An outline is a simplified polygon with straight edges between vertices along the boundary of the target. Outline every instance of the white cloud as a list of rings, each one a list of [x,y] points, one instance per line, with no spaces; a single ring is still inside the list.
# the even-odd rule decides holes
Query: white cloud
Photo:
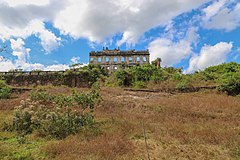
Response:
[[[187,32],[186,32],[184,37],[176,41],[173,40],[177,33],[171,29],[169,29],[169,33],[166,34],[165,37],[162,37],[155,40],[150,43],[148,48],[149,48],[151,54],[150,55],[150,60],[152,61],[158,58],[162,58],[162,65],[165,66],[171,66],[180,62],[180,61],[185,59],[192,55],[192,45],[196,44],[198,40],[199,36],[196,32],[197,32],[197,28],[191,27],[190,27]]]
[[[207,45],[203,47],[202,48],[199,55],[196,55],[191,58],[189,63],[189,67],[186,71],[186,73],[190,73],[194,71],[201,70],[202,70],[210,66],[217,65],[218,65],[226,61],[227,56],[231,51],[233,46],[232,43],[221,42],[213,46],[209,46]]]
[[[11,38],[12,37],[16,37],[20,38],[25,39],[32,35],[36,35],[41,40],[41,44],[46,53],[50,53],[53,50],[57,49],[58,47],[61,43],[61,38],[55,36],[55,34],[45,28],[44,23],[40,21],[35,20],[30,22],[29,23],[26,27],[22,28],[15,28],[3,26],[0,25],[0,39],[2,39],[4,41]]]
[[[46,52],[47,53],[49,53],[54,50],[58,48],[61,44],[61,39],[60,37],[56,37],[56,35],[52,32],[46,29],[45,28],[43,23],[39,22],[37,22],[35,28],[34,26],[35,30],[33,33],[39,37],[41,41],[41,44],[43,48]]]
[[[18,58],[14,61],[4,58],[1,55],[0,58],[0,71],[7,71],[15,69],[21,69],[25,71],[38,70],[53,71],[57,71],[62,70],[69,69],[69,66],[64,64],[59,64],[47,66],[44,65],[39,63],[30,63],[28,62],[30,57],[30,50],[29,48],[25,48],[25,44],[23,40],[24,39],[18,38],[17,40],[13,39],[10,39],[11,46],[12,50],[12,55]]]
[[[150,43],[149,48],[151,55],[150,57],[151,61],[156,59],[160,57],[162,60],[162,65],[165,66],[171,66],[178,63],[182,60],[190,56],[191,52],[191,45],[188,41],[184,40],[180,40],[179,42],[172,42],[171,40],[163,38],[159,38]]]
[[[11,62],[13,61],[2,59],[1,57],[0,62],[0,71],[2,72],[11,70],[15,69],[15,65]]]
[[[229,0],[220,0],[216,1],[210,5],[203,9],[204,15],[205,13],[204,20],[208,21],[206,20],[208,20],[212,17],[216,15],[224,6]]]
[[[205,15],[203,18],[203,25],[205,28],[212,29],[223,29],[227,31],[230,31],[235,29],[240,26],[240,3],[234,3],[237,1],[233,0],[219,0],[206,8],[202,11],[206,14]]]
[[[38,6],[43,5],[47,5],[49,2],[49,0],[7,0],[7,4],[8,2],[9,6],[14,7],[20,5],[40,5]]]
[[[85,38],[93,42],[102,42],[119,33],[123,34],[122,40],[117,43],[120,45],[125,42],[130,43],[136,43],[143,33],[154,27],[166,25],[173,18],[180,14],[191,10],[198,7],[206,2],[211,0],[186,0],[182,1],[176,0],[166,1],[152,0],[148,1],[142,0],[120,0],[116,1],[108,0],[102,0],[101,2],[97,0],[23,0],[19,1],[11,0],[2,0],[0,3],[0,39],[9,39],[9,37],[19,37],[24,39],[33,34],[38,36],[41,40],[42,47],[48,52],[58,47],[60,39],[56,37],[53,33],[47,30],[43,27],[38,30],[34,28],[32,23],[36,21],[44,26],[45,22],[53,23],[56,28],[60,30],[62,34],[69,35],[74,38],[78,39],[81,38]]]
[[[17,58],[16,65],[22,67],[22,65],[24,65],[27,61],[27,59],[29,56],[30,49],[29,48],[25,48],[24,46],[25,44],[23,40],[19,38],[20,39],[14,40],[15,39],[10,39],[11,45],[12,50],[13,50],[12,54],[13,56],[17,56]]]
[[[71,60],[72,63],[75,64],[79,63],[80,59],[80,57],[78,56],[76,57],[72,57]]]
[[[27,63],[27,62],[23,64],[20,66],[19,66],[15,63],[9,60],[4,59],[0,59],[0,72],[6,72],[10,70],[18,69],[22,69],[24,71],[42,70],[45,71],[61,71],[71,68],[68,65],[64,64],[59,64],[46,66],[42,64],[38,63]]]
[[[62,71],[70,68],[68,67],[70,66],[63,64],[57,64],[55,65],[51,65],[44,68],[45,71]]]
[[[186,0],[182,1],[176,0],[166,1],[152,0],[148,1],[142,0],[120,0],[116,1],[108,0],[103,0],[100,2],[97,0],[69,0],[69,5],[57,15],[54,21],[54,26],[60,30],[62,34],[67,34],[77,39],[80,38],[86,38],[91,41],[102,42],[108,37],[112,37],[114,35],[118,33],[123,33],[123,38],[118,43],[119,45],[125,42],[130,43],[136,43],[139,38],[148,30],[157,26],[163,26],[167,24],[171,19],[180,14],[191,10],[210,0]]]
[[[41,41],[41,44],[44,50],[48,53],[57,48],[60,44],[61,39],[54,34],[54,33],[50,31],[45,28],[45,21],[52,21],[60,9],[62,9],[65,3],[64,1],[55,1],[57,0],[45,1],[38,4],[39,0],[32,1],[24,0],[14,3],[14,1],[6,1],[0,2],[0,40],[4,41],[9,39],[13,37],[16,38],[20,38],[25,39],[32,35],[38,36]]]

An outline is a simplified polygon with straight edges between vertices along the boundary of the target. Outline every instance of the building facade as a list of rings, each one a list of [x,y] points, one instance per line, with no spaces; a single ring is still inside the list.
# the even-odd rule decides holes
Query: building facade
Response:
[[[97,64],[102,66],[109,70],[109,73],[111,73],[121,68],[122,67],[128,67],[137,65],[141,65],[148,64],[149,62],[149,57],[150,55],[149,50],[139,51],[132,50],[124,51],[123,51],[118,48],[119,49],[110,50],[107,48],[103,48],[103,50],[99,52],[91,51],[89,57],[90,57],[89,62],[91,64]]]

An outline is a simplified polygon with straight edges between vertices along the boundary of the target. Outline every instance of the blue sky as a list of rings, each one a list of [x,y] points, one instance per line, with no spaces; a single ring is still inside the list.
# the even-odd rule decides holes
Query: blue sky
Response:
[[[7,52],[0,53],[0,71],[7,71],[11,69],[15,69],[32,70],[36,69],[47,70],[61,70],[68,69],[70,64],[79,63],[88,64],[88,55],[91,50],[102,50],[103,46],[112,49],[119,47],[123,50],[130,49],[142,50],[150,49],[151,60],[160,57],[163,61],[163,66],[183,67],[185,72],[189,73],[206,68],[206,67],[232,61],[240,63],[240,2],[237,0],[174,0],[166,2],[165,0],[153,0],[149,1],[141,0],[119,0],[115,1],[107,0],[102,0],[100,4],[98,0],[4,0],[0,2],[0,45],[6,44],[9,47]]]

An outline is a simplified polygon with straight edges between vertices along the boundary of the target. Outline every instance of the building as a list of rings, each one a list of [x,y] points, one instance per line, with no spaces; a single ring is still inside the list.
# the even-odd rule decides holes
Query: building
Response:
[[[117,70],[122,67],[128,67],[138,65],[142,65],[147,64],[149,63],[149,59],[150,53],[149,55],[149,50],[139,51],[132,50],[124,51],[123,51],[118,48],[119,49],[110,50],[107,48],[103,48],[103,50],[99,52],[100,51],[96,52],[94,51],[90,52],[90,56],[89,63],[92,64],[97,64],[102,66],[109,70],[109,73],[113,73],[112,72]]]

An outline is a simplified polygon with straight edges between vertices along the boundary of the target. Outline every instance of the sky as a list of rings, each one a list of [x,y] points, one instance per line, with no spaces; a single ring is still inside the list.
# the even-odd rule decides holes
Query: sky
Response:
[[[112,49],[119,47],[123,50],[135,49],[138,50],[145,50],[149,49],[151,61],[159,57],[162,58],[162,67],[182,67],[185,73],[192,73],[196,71],[202,70],[209,66],[221,64],[227,62],[240,62],[240,0],[173,0],[169,1],[163,0],[76,0],[0,0],[0,48],[2,48],[0,54],[0,71],[8,71],[14,69],[22,69],[26,71],[35,70],[49,70],[51,71],[68,69],[70,65],[78,63],[89,64],[89,51],[101,51],[103,47],[108,47]]]

